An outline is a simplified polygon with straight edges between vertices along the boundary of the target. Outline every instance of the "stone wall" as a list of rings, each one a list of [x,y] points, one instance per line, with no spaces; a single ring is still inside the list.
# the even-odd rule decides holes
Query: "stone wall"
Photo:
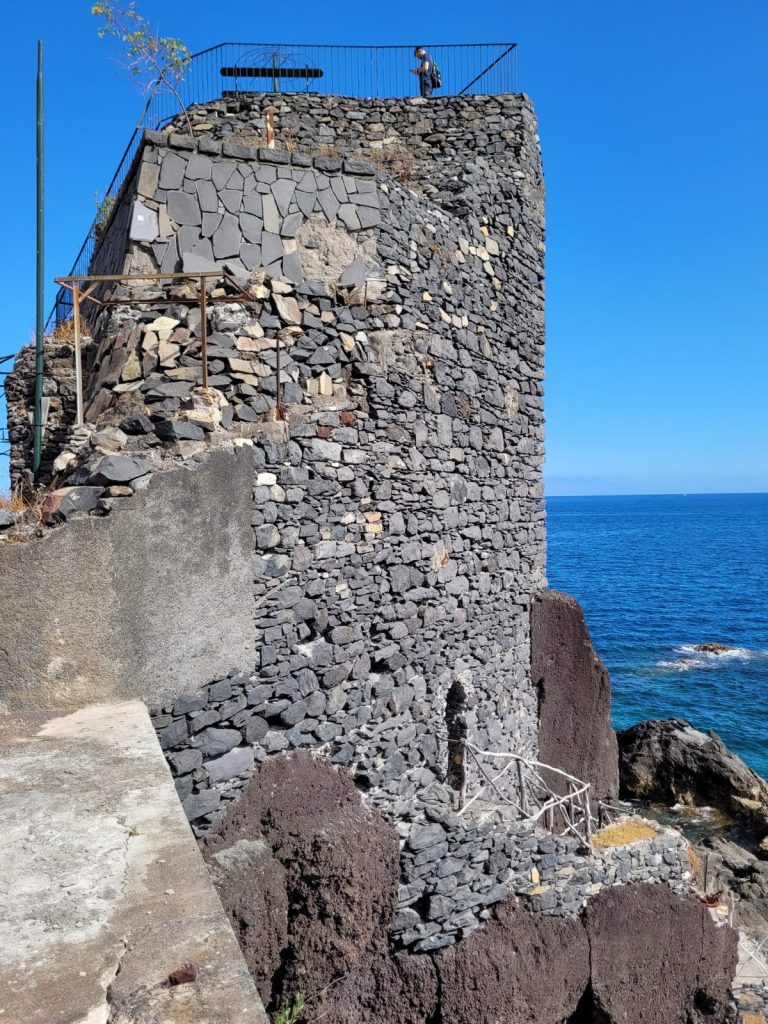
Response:
[[[423,678],[392,688],[393,707],[376,701],[376,693],[362,684],[351,705],[346,687],[296,689],[283,683],[265,684],[263,676],[236,674],[213,683],[207,692],[182,698],[153,718],[192,826],[201,836],[243,792],[254,766],[276,753],[313,750],[340,767],[351,770],[366,799],[395,824],[401,840],[401,879],[397,914],[389,934],[396,945],[422,952],[445,947],[468,935],[491,915],[491,908],[514,892],[535,912],[576,915],[587,900],[606,885],[663,881],[684,892],[690,888],[693,875],[686,841],[672,829],[628,846],[590,852],[576,837],[552,835],[482,802],[478,810],[457,815],[451,789],[441,783],[445,773],[430,755],[428,735],[420,731],[422,750],[429,767],[410,768],[409,732],[414,729],[408,707],[431,700]],[[438,726],[435,745],[445,757],[446,736]],[[358,714],[364,711],[362,728]]]
[[[71,343],[53,338],[46,339],[44,362],[44,422],[40,475],[45,481],[52,477],[52,463],[64,446],[76,413],[76,401],[74,381],[74,355]],[[25,469],[31,471],[34,436],[31,416],[34,403],[35,379],[35,346],[27,345],[17,354],[12,371],[5,380],[5,388],[10,449],[10,475],[12,488],[18,485]]]
[[[535,699],[529,678],[528,613],[531,594],[543,584],[544,534],[540,476],[542,454],[542,212],[539,155],[531,109],[521,97],[440,102],[428,112],[416,101],[361,105],[366,119],[395,116],[422,147],[422,162],[406,182],[351,158],[304,151],[323,137],[321,120],[338,117],[337,101],[297,99],[305,133],[293,152],[255,148],[242,140],[261,112],[219,104],[192,112],[195,125],[209,125],[195,140],[174,132],[148,136],[125,201],[137,192],[157,225],[131,244],[127,269],[213,266],[208,254],[243,280],[254,262],[250,309],[230,303],[211,306],[209,370],[223,410],[218,429],[255,435],[256,637],[261,685],[279,685],[295,707],[275,749],[307,718],[305,733],[318,726],[297,699],[342,688],[345,729],[365,751],[357,773],[369,786],[396,789],[402,772],[425,769],[442,779],[447,768],[446,703],[450,691],[460,709],[461,727],[483,744],[533,751],[536,743]],[[130,445],[179,449],[188,440],[210,441],[187,406],[200,376],[199,318],[169,301],[139,314],[128,305],[99,314],[86,367],[88,418],[94,427],[125,425],[124,415],[134,407]],[[65,482],[88,486],[103,476],[98,442]],[[281,345],[286,421],[271,424],[276,346]],[[98,253],[125,237],[125,214],[117,209]],[[216,139],[220,125],[240,124],[239,141]],[[450,124],[451,144],[440,147],[433,122]],[[350,110],[351,135],[367,132]]]
[[[256,622],[259,665],[244,667],[223,720],[238,715],[225,752],[204,744],[204,762],[226,755],[227,761],[183,782],[190,808],[212,807],[243,765],[293,746],[330,743],[335,761],[349,765],[374,797],[418,803],[419,788],[446,777],[449,694],[461,729],[484,747],[536,751],[536,696],[529,679],[528,613],[530,598],[544,583],[544,527],[540,472],[542,454],[542,202],[527,211],[525,196],[541,192],[539,155],[524,99],[508,97],[501,131],[511,139],[504,151],[478,140],[480,100],[458,104],[450,124],[457,140],[451,160],[462,160],[463,182],[446,181],[445,204],[433,186],[446,170],[437,159],[426,199],[426,165],[407,182],[346,157],[269,150],[213,137],[215,106],[193,114],[209,126],[201,139],[150,135],[140,168],[161,223],[177,226],[169,241],[135,243],[135,260],[159,260],[162,268],[224,266],[240,277],[255,269],[257,309],[224,304],[211,313],[214,385],[226,397],[233,426],[250,425],[255,457]],[[165,310],[166,359],[153,354],[159,307],[138,324],[121,326],[121,346],[110,341],[109,325],[95,326],[100,350],[91,367],[100,415],[110,412],[105,392],[139,392],[154,421],[184,417],[183,401],[197,382],[177,377],[182,368],[195,375],[196,325]],[[273,409],[275,348],[281,345],[286,422],[266,423]],[[419,104],[393,103],[416,136],[430,132]],[[191,724],[170,705],[159,721],[184,743]],[[212,724],[221,719],[216,686],[198,712]],[[139,345],[130,375],[125,381],[126,349]],[[227,118],[249,130],[248,107]],[[455,200],[461,192],[484,209],[475,213]],[[365,116],[381,115],[378,103]]]

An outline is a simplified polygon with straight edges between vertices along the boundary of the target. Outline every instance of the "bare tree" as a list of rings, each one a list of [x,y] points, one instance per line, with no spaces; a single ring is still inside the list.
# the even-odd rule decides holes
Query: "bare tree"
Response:
[[[144,93],[152,93],[161,88],[167,89],[176,99],[185,117],[191,135],[192,128],[186,107],[179,93],[179,87],[190,60],[189,50],[181,41],[173,37],[164,37],[155,33],[142,15],[136,10],[134,0],[122,5],[106,0],[101,0],[92,6],[91,13],[103,19],[99,32],[99,37],[114,37],[124,48],[124,64],[131,77],[135,79]]]

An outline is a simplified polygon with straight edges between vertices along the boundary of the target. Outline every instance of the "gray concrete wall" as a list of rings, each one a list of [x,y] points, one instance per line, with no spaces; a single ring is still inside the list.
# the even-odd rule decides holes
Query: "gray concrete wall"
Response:
[[[237,665],[255,664],[252,583],[253,544],[251,527],[252,453],[247,449],[215,451],[199,468],[154,474],[149,486],[106,518],[84,517],[71,521],[42,540],[0,547],[0,587],[3,595],[0,622],[0,699],[12,707],[73,708],[91,702],[139,697],[152,706],[195,690]]]
[[[4,824],[0,863],[3,940],[0,944],[0,1019],[8,1024],[129,1024],[159,1020],[167,1024],[268,1024],[268,1020],[230,925],[182,811],[145,707],[137,700],[109,706],[93,705],[64,716],[48,711],[0,717],[0,812]],[[169,985],[169,976],[185,964],[194,964],[197,974],[194,984]]]

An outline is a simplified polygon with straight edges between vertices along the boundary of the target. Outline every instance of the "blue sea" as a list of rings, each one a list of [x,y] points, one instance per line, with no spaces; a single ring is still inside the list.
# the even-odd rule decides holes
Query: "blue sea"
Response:
[[[647,718],[683,717],[702,729],[716,731],[728,746],[764,777],[768,777],[768,494],[553,497],[548,499],[548,575],[550,587],[568,592],[581,602],[596,650],[608,668],[612,677],[614,725],[619,729]],[[710,642],[726,644],[733,649],[720,655],[695,652],[694,645]]]

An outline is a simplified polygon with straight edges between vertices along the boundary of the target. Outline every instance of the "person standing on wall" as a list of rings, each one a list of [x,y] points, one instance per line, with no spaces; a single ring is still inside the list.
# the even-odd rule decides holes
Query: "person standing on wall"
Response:
[[[423,46],[417,46],[414,51],[414,56],[419,59],[420,65],[416,68],[412,68],[411,72],[419,76],[420,90],[421,97],[426,98],[432,96],[433,82],[433,61],[431,56]]]

